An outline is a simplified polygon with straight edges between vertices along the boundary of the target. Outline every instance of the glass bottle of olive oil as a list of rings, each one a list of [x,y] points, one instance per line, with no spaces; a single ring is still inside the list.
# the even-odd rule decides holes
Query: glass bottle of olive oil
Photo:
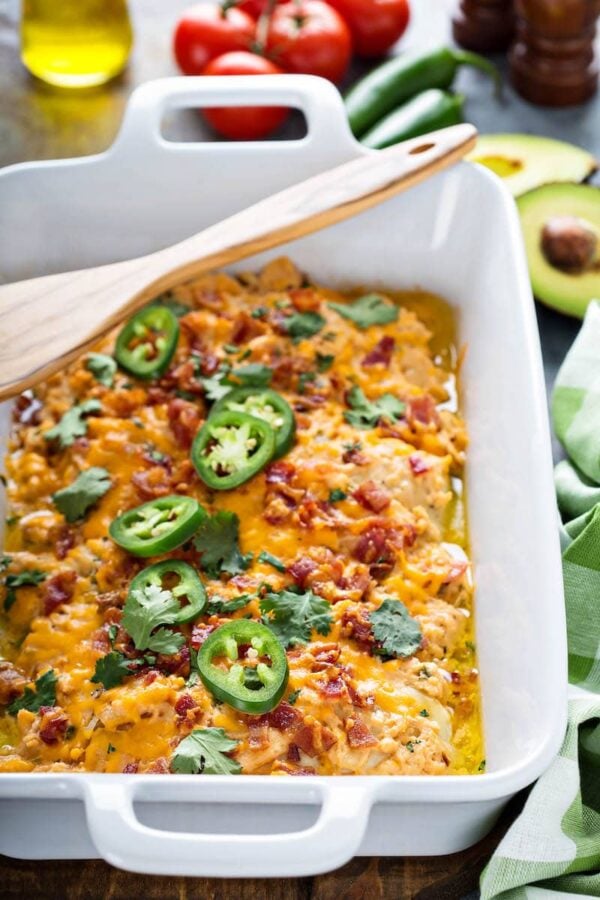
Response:
[[[121,72],[126,65],[132,42],[132,33],[126,0],[23,0],[21,30],[21,54],[23,63],[32,74],[50,84],[62,87],[82,88],[103,84]]]

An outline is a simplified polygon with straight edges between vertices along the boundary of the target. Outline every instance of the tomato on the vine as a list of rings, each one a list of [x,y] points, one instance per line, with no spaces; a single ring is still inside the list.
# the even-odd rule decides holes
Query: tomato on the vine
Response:
[[[269,57],[289,72],[310,74],[324,77],[334,82],[340,82],[346,71],[352,54],[352,42],[349,28],[339,14],[329,5],[321,0],[292,0],[274,9],[267,37],[266,52]]]
[[[184,74],[193,75],[201,74],[206,65],[213,59],[227,52],[239,50],[247,50],[253,42],[256,25],[255,21],[246,13],[233,6],[228,8],[207,3],[202,3],[188,9],[179,21],[174,34],[174,53],[178,64]]]
[[[355,53],[366,58],[382,56],[392,47],[405,31],[409,21],[410,15],[408,0],[327,0],[346,21],[351,31]]]
[[[280,125],[289,113],[289,109],[278,107],[219,107],[217,108],[206,108],[202,111],[205,118],[214,129],[222,135],[234,140],[256,140],[262,138]],[[238,51],[223,54],[210,62],[203,71],[202,75],[262,75],[281,74],[282,70],[268,59],[249,52]]]

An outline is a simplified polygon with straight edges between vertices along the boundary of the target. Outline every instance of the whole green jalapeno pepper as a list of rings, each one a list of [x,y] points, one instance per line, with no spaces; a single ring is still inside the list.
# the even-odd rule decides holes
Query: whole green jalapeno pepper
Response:
[[[464,100],[462,96],[435,89],[430,89],[408,101],[376,123],[360,140],[365,146],[375,149],[381,149],[408,139],[415,137],[446,127],[460,123],[463,119],[462,111]]]

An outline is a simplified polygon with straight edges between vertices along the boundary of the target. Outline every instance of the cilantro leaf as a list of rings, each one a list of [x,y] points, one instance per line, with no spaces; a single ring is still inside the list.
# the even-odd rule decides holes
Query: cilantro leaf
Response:
[[[371,612],[369,617],[373,635],[377,643],[373,651],[384,658],[399,658],[411,656],[420,648],[422,640],[422,633],[420,625],[409,613],[402,601],[391,599],[385,599],[377,610]]]
[[[406,408],[405,404],[392,395],[387,393],[372,402],[366,398],[361,388],[353,386],[348,393],[347,401],[352,410],[344,413],[345,420],[359,429],[366,429],[375,427],[381,419],[392,423],[398,420],[404,413]]]
[[[100,467],[92,467],[81,472],[71,484],[55,493],[52,499],[58,510],[64,515],[66,520],[71,523],[83,518],[87,511],[92,506],[109,490],[112,485],[108,471]]]
[[[372,325],[386,324],[397,320],[399,312],[398,307],[380,295],[372,293],[358,298],[351,303],[328,303],[329,307],[345,318],[350,320],[360,328],[365,329]]]
[[[44,433],[44,438],[49,441],[56,441],[61,448],[65,448],[71,446],[77,438],[85,435],[87,431],[87,423],[85,420],[85,416],[101,411],[101,403],[96,399],[90,399],[81,404],[76,405],[67,411],[56,425]]]
[[[171,761],[171,768],[174,773],[183,774],[238,774],[242,771],[240,765],[236,760],[224,755],[236,749],[238,742],[227,737],[223,728],[207,728],[195,729],[185,738],[178,745]]]
[[[286,571],[286,567],[284,563],[276,557],[267,551],[261,551],[258,557],[258,561],[266,563],[271,565],[277,570],[282,573]]]
[[[25,586],[34,586],[44,581],[47,577],[46,573],[36,569],[26,569],[19,573],[13,574],[7,574],[4,580],[4,584],[7,590],[4,605],[5,612],[9,610],[17,600],[16,589]]]
[[[296,593],[285,589],[278,592],[269,592],[260,602],[260,608],[263,615],[263,620],[271,629],[286,648],[310,642],[312,629],[325,636],[332,628],[333,619],[329,603],[309,590],[303,593]]]
[[[86,367],[94,376],[98,382],[107,387],[112,387],[117,369],[117,362],[110,356],[99,353],[90,353],[86,362]]]
[[[18,698],[13,701],[7,708],[9,714],[15,716],[20,710],[24,709],[33,712],[38,712],[42,706],[46,706],[53,707],[56,703],[56,691],[57,677],[53,669],[48,669],[44,674],[37,679],[33,691],[30,687],[26,687],[24,693]]]
[[[328,499],[330,503],[340,502],[346,499],[348,495],[342,489],[336,488],[331,490]]]
[[[237,515],[231,511],[221,510],[203,520],[194,539],[194,547],[201,555],[200,565],[210,578],[218,578],[221,572],[225,572],[231,575],[235,575],[247,569],[252,559],[252,554],[242,554],[239,548],[239,520]]]
[[[249,363],[232,370],[229,363],[223,363],[215,374],[209,377],[199,377],[199,382],[203,385],[206,399],[211,402],[215,402],[221,399],[237,386],[252,387],[267,387],[271,382],[273,370],[267,366],[260,363]]]
[[[117,651],[112,650],[103,657],[99,658],[96,662],[94,675],[90,679],[93,683],[102,684],[105,689],[110,689],[121,684],[124,678],[133,674],[130,665],[132,661]]]
[[[229,367],[221,367],[215,374],[209,377],[201,377],[197,379],[203,386],[206,400],[210,402],[215,402],[221,399],[231,391],[233,386],[228,382],[227,377],[229,371]]]
[[[226,600],[216,595],[209,599],[209,604],[207,612],[208,615],[215,614],[228,614],[240,609],[246,607],[254,595],[244,594],[232,599]]]
[[[315,360],[316,362],[317,370],[320,374],[330,369],[333,364],[334,360],[334,354],[323,354],[317,351]]]
[[[289,694],[287,698],[287,702],[291,705],[294,706],[298,698],[301,693],[301,689],[296,689]]]
[[[325,318],[320,314],[316,312],[308,312],[300,313],[296,312],[284,320],[283,327],[294,343],[299,343],[302,339],[310,337],[322,330],[326,323]]]
[[[260,363],[249,363],[235,369],[231,372],[231,376],[239,380],[244,387],[267,387],[271,382],[273,371],[270,367]]]
[[[157,653],[172,654],[177,652],[186,640],[183,635],[160,626],[173,624],[180,610],[180,604],[171,591],[162,589],[159,585],[148,584],[141,588],[130,591],[123,609],[121,623],[133,640],[136,650],[152,650]],[[158,630],[152,634],[154,628]]]

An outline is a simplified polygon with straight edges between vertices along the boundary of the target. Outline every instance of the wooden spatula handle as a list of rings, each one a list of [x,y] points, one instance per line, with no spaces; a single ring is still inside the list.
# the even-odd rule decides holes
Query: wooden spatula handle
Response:
[[[0,287],[0,400],[31,386],[64,366],[100,336],[157,295],[183,281],[331,225],[367,209],[408,188],[455,162],[473,147],[477,133],[473,126],[465,124],[448,128],[360,158],[306,180],[264,200],[186,240],[148,256],[94,268],[32,279]]]

